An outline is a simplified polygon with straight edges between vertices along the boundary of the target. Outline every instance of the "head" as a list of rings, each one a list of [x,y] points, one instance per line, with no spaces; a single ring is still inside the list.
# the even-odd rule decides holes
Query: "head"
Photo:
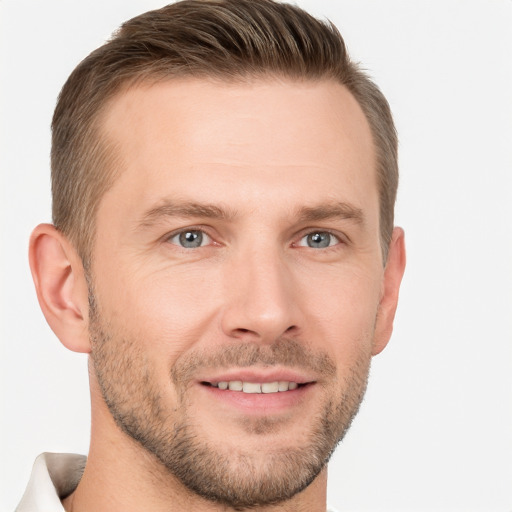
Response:
[[[102,115],[119,92],[140,83],[152,83],[179,78],[206,78],[233,83],[273,77],[301,81],[333,80],[347,88],[358,102],[365,115],[371,129],[376,158],[376,175],[379,197],[382,254],[385,261],[394,223],[394,207],[398,182],[397,137],[388,103],[378,87],[350,59],[342,38],[334,25],[315,19],[296,6],[265,0],[186,0],[144,14],[124,23],[110,41],[92,53],[78,65],[62,89],[53,119],[52,166],[53,222],[73,242],[86,265],[90,260],[97,208],[102,197],[115,180],[117,151],[101,133]]]
[[[315,20],[296,7],[264,0],[208,1],[189,0],[148,13],[126,22],[112,40],[85,59],[71,75],[61,94],[54,117],[52,159],[55,227],[38,228],[32,239],[31,260],[40,302],[51,326],[67,347],[91,353],[92,412],[105,411],[115,422],[115,434],[134,442],[162,468],[167,478],[203,498],[237,508],[287,501],[320,479],[330,455],[347,430],[363,398],[371,357],[383,349],[390,337],[404,262],[403,233],[392,225],[397,178],[396,137],[388,105],[376,86],[349,60],[341,37],[333,26]]]

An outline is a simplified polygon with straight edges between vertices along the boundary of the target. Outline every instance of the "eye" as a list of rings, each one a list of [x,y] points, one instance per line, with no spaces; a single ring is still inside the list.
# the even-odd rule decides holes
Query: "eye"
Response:
[[[188,249],[192,249],[204,246],[210,244],[212,240],[207,234],[200,230],[188,229],[175,234],[169,240],[172,244]]]
[[[329,247],[336,245],[340,243],[340,239],[332,233],[325,231],[316,231],[308,234],[301,238],[298,245],[304,247],[308,247],[316,249],[321,249]]]

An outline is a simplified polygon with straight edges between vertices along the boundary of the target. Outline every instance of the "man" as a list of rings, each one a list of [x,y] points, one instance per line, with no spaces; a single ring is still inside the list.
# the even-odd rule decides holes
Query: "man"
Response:
[[[127,21],[113,39],[87,57],[74,71],[62,90],[53,118],[52,179],[54,225],[38,225],[31,238],[30,262],[40,305],[52,329],[68,349],[89,354],[92,419],[89,457],[46,454],[36,460],[33,476],[17,511],[243,510],[326,511],[327,461],[347,430],[364,395],[371,357],[383,350],[390,337],[405,260],[403,231],[392,226],[397,183],[396,136],[388,104],[376,86],[349,60],[340,33],[295,7],[266,0],[186,0]]]

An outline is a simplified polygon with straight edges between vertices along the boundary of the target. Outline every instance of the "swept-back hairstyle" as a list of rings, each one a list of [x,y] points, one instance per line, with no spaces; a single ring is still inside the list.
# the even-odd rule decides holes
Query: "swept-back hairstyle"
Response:
[[[167,80],[178,77],[212,78],[227,81],[243,81],[248,78],[280,77],[298,81],[330,79],[342,84],[354,95],[369,122],[376,152],[376,173],[380,205],[380,231],[383,256],[385,260],[393,226],[394,206],[398,181],[397,138],[388,102],[378,88],[349,58],[341,35],[331,23],[318,20],[296,6],[269,0],[183,0],[160,9],[148,12],[125,22],[109,41],[86,57],[71,74],[61,91],[53,117],[51,162],[52,170],[53,222],[74,244],[86,267],[90,261],[97,208],[102,197],[115,180],[117,151],[101,132],[102,115],[115,95],[138,82]]]

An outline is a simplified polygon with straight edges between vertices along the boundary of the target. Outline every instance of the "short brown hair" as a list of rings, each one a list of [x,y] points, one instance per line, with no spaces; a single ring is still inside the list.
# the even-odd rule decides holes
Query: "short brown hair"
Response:
[[[284,77],[296,80],[333,79],[347,87],[359,103],[369,123],[375,144],[380,208],[380,229],[383,258],[386,259],[394,221],[394,206],[398,181],[397,137],[388,102],[375,84],[349,59],[343,39],[333,24],[316,19],[298,7],[269,0],[183,0],[160,9],[148,12],[125,22],[109,41],[86,57],[72,73],[61,91],[52,122],[52,150],[51,155],[53,207],[53,223],[73,242],[86,267],[90,261],[96,213],[101,198],[114,181],[116,150],[101,137],[100,117],[111,99],[121,90],[140,81],[155,81],[178,77],[218,78],[225,81],[242,80],[246,77]]]

